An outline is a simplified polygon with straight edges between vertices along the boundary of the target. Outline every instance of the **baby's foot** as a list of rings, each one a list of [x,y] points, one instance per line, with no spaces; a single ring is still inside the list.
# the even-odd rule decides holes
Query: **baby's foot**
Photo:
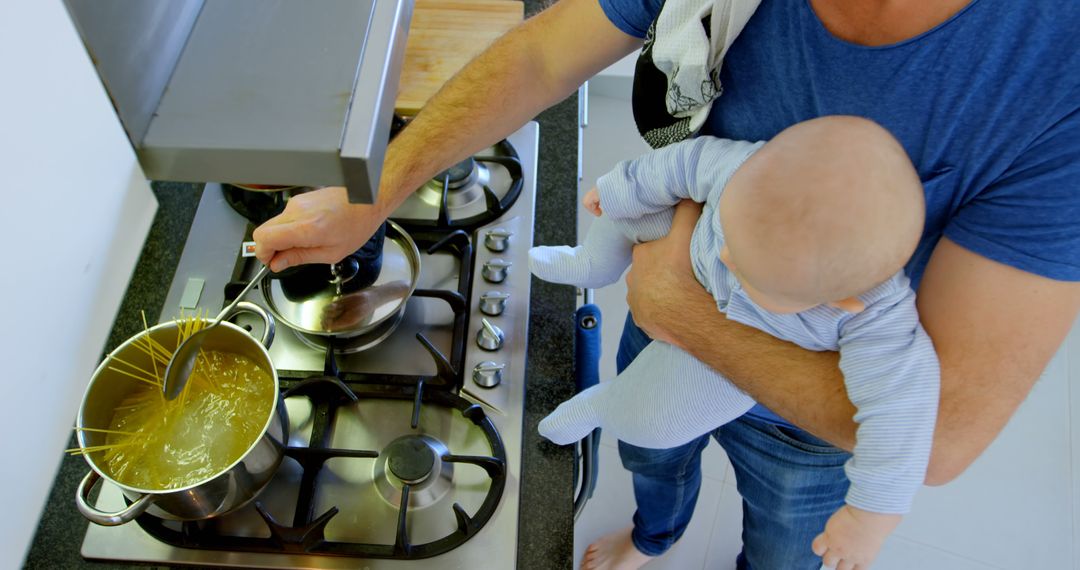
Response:
[[[600,425],[596,411],[590,400],[608,388],[607,383],[601,383],[586,390],[563,402],[539,423],[538,431],[541,436],[559,445],[566,445],[579,441]]]
[[[529,269],[534,275],[548,282],[573,285],[585,288],[599,288],[617,281],[621,274],[610,275],[614,270],[610,271],[593,263],[593,259],[581,247],[557,246],[540,246],[529,249]]]
[[[654,558],[640,552],[634,545],[631,539],[632,526],[606,535],[591,544],[587,549],[582,559],[581,570],[638,570]]]

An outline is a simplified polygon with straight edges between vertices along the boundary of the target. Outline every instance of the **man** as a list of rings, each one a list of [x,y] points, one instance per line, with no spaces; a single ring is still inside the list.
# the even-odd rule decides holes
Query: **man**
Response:
[[[927,484],[944,484],[963,472],[1000,432],[1060,344],[1080,309],[1080,54],[1075,48],[1080,7],[1047,1],[965,0],[765,0],[726,56],[721,77],[724,87],[702,132],[735,139],[762,140],[795,122],[824,114],[861,114],[885,126],[902,142],[922,176],[927,195],[927,231],[907,271],[917,288],[921,321],[934,342],[941,364],[941,398]],[[843,461],[854,442],[855,424],[834,353],[811,353],[725,319],[691,274],[688,240],[697,212],[684,205],[668,238],[635,248],[628,299],[635,322],[652,336],[679,346],[722,373],[764,406],[715,433],[731,459],[745,503],[742,568],[817,568],[809,542],[844,495]],[[585,79],[638,47],[660,0],[563,0],[500,39],[451,81],[389,147],[377,205],[349,205],[341,188],[297,196],[282,215],[257,230],[258,255],[276,270],[301,263],[333,262],[357,248],[412,190],[440,170],[516,130],[525,121],[573,91]],[[633,528],[610,535],[589,547],[584,568],[637,568],[678,540],[691,516],[700,480],[699,457],[709,435],[675,450],[647,450],[620,445],[624,465],[633,472],[638,508]],[[630,323],[619,352],[624,366],[650,339]],[[495,96],[504,103],[500,115],[474,120]],[[447,141],[433,149],[430,140]]]

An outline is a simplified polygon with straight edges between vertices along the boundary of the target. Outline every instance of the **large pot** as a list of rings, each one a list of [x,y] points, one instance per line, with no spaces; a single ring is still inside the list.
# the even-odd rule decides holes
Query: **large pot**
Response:
[[[182,488],[164,490],[142,489],[123,484],[111,478],[98,462],[100,453],[88,453],[84,456],[91,469],[77,489],[76,501],[79,511],[92,522],[107,526],[125,524],[145,512],[162,518],[178,520],[197,520],[215,517],[234,511],[249,502],[268,484],[284,457],[284,444],[287,440],[288,421],[285,407],[279,391],[273,390],[274,399],[262,430],[239,459],[217,473]],[[139,381],[111,370],[119,360],[150,369],[149,357],[135,344],[148,335],[167,349],[175,349],[178,334],[176,322],[168,322],[157,325],[125,342],[107,356],[95,372],[83,398],[77,421],[78,428],[104,429],[109,427],[115,409],[133,390]],[[242,328],[224,320],[209,333],[202,348],[243,354],[269,373],[276,387],[277,376],[267,351],[274,335],[274,320],[264,311],[253,303],[240,302],[233,312],[254,312],[265,320],[263,339],[255,339]],[[128,508],[115,512],[103,512],[90,505],[89,492],[101,478],[118,487],[132,503]],[[82,448],[106,444],[106,434],[79,429],[78,440]]]

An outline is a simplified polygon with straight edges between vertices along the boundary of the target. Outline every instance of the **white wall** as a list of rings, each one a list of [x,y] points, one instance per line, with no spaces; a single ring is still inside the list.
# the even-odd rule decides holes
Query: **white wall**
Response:
[[[5,465],[0,478],[0,533],[5,548],[0,549],[0,568],[20,567],[62,455],[85,386],[95,368],[157,206],[118,120],[60,0],[0,2],[0,170],[0,298],[4,302],[0,324],[0,368],[4,373],[0,413],[5,430],[0,449]]]

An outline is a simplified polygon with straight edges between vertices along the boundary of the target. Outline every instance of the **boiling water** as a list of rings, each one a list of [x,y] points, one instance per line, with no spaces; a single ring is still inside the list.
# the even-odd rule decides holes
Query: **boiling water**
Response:
[[[181,395],[170,401],[164,399],[160,387],[141,385],[117,407],[109,429],[126,433],[109,433],[107,444],[117,446],[104,452],[105,472],[116,481],[129,486],[151,490],[175,489],[196,483],[222,471],[242,456],[263,431],[276,397],[276,388],[270,374],[249,358],[238,354],[215,351],[201,351],[191,376]]]

